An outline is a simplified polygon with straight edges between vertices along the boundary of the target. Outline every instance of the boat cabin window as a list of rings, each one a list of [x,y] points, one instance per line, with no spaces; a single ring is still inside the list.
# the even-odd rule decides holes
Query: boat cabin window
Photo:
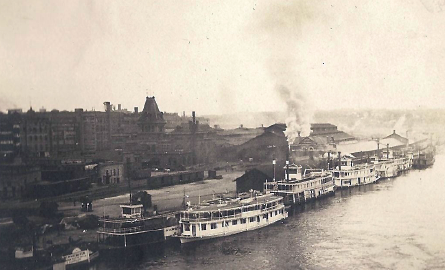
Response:
[[[237,220],[232,220],[232,225],[237,225]]]
[[[260,222],[260,216],[257,216],[257,222]]]
[[[297,174],[298,173],[298,169],[289,169],[289,174]]]
[[[242,218],[241,220],[240,218],[240,223],[243,224],[244,224],[248,221],[247,220],[246,218]]]
[[[211,223],[211,229],[216,229],[217,228],[217,224],[215,223]]]
[[[201,224],[201,230],[206,230],[206,224]]]
[[[131,208],[124,207],[122,208],[123,214],[131,214]]]
[[[255,221],[255,217],[250,217],[249,220],[249,222],[254,222]]]
[[[190,231],[190,225],[188,224],[184,224],[184,231]]]

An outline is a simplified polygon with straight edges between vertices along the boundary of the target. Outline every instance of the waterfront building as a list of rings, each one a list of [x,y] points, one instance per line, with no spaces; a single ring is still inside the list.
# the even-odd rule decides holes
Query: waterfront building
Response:
[[[39,166],[32,166],[21,163],[20,160],[16,159],[16,162],[11,164],[0,164],[0,195],[1,199],[16,199],[25,197],[32,186],[41,182],[41,171]]]
[[[124,176],[124,164],[121,162],[117,162],[109,161],[111,162],[100,163],[98,166],[98,181],[102,183],[103,184],[117,184],[126,180]]]

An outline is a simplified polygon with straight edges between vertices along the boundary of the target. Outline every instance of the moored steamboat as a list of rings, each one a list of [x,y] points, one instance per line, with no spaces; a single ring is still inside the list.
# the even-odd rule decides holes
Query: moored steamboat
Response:
[[[336,168],[332,170],[334,179],[334,183],[337,188],[346,188],[350,187],[355,186],[365,185],[377,182],[379,180],[379,176],[375,168],[374,164],[365,163],[359,164],[355,164],[352,156],[343,156],[340,160],[339,164]]]
[[[285,205],[299,204],[307,201],[334,194],[334,183],[332,175],[332,172],[321,169],[306,169],[303,173],[302,166],[292,164],[284,167],[285,170],[286,180],[270,182],[265,182],[265,191],[283,197]]]
[[[246,195],[235,198],[230,198],[211,200],[195,206],[189,206],[187,210],[181,211],[180,216],[180,224],[182,233],[179,236],[181,243],[185,243],[195,241],[221,237],[261,228],[272,224],[282,220],[288,217],[288,213],[285,211],[282,197],[271,194],[260,194],[252,192],[250,196]]]
[[[160,243],[170,239],[174,235],[180,233],[178,218],[176,218],[175,213],[144,217],[142,212],[143,206],[142,204],[134,205],[130,204],[120,205],[122,212],[120,218],[102,218],[99,220],[100,226],[97,232],[98,233],[99,247],[102,249],[118,249]]]

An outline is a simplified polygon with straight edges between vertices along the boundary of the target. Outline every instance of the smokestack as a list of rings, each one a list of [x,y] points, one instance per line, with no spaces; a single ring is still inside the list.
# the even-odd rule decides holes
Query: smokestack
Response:
[[[286,179],[289,183],[289,160],[286,160]]]
[[[330,152],[328,152],[327,161],[327,169],[330,170]]]
[[[302,137],[299,135],[301,135],[301,131],[298,131],[298,137]]]
[[[290,145],[288,145],[288,150],[286,156],[286,178],[288,182],[289,180],[289,168],[290,152]]]
[[[341,152],[338,152],[338,156],[339,166],[338,165],[340,171],[341,169]]]
[[[379,143],[379,139],[377,139],[377,161],[379,158],[379,150],[380,152],[379,145],[380,147]]]
[[[196,123],[195,112],[196,111],[192,111],[192,123],[196,124],[194,123]]]
[[[389,142],[387,145],[387,159],[389,159]]]
[[[118,111],[121,111],[121,104],[118,104]]]
[[[134,111],[137,115],[138,111],[138,107],[134,107]]]

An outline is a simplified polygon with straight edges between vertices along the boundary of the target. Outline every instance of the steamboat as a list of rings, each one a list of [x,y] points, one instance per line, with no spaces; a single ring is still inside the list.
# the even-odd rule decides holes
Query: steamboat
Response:
[[[175,213],[164,214],[162,215],[144,216],[142,210],[144,205],[140,204],[133,205],[129,203],[124,205],[120,205],[121,209],[121,216],[117,218],[103,218],[99,219],[100,226],[98,232],[97,230],[99,247],[106,250],[119,249],[160,243],[171,239],[173,235],[180,233],[180,228],[178,222],[178,218]]]
[[[423,169],[427,168],[431,166],[435,163],[435,147],[432,145],[427,145],[429,146],[422,150],[419,150],[417,154],[414,156],[413,161],[413,168],[416,169]]]
[[[286,180],[267,182],[265,184],[266,193],[269,192],[275,195],[284,197],[284,205],[300,204],[307,201],[334,194],[334,183],[332,175],[332,172],[321,169],[305,169],[303,173],[302,166],[294,164],[288,165],[284,167],[285,170]]]
[[[365,185],[377,182],[380,177],[377,172],[374,164],[365,163],[359,164],[355,164],[352,156],[344,156],[340,158],[338,166],[332,170],[334,181],[336,188],[346,188],[350,187],[355,186]]]
[[[202,240],[227,236],[247,231],[254,230],[267,226],[285,219],[288,215],[284,208],[283,198],[270,193],[268,194],[263,194],[252,191],[250,195],[246,194],[242,194],[236,198],[223,198],[207,201],[195,206],[188,205],[188,209],[180,212],[180,224],[182,233],[179,236],[181,243],[185,243]]]

